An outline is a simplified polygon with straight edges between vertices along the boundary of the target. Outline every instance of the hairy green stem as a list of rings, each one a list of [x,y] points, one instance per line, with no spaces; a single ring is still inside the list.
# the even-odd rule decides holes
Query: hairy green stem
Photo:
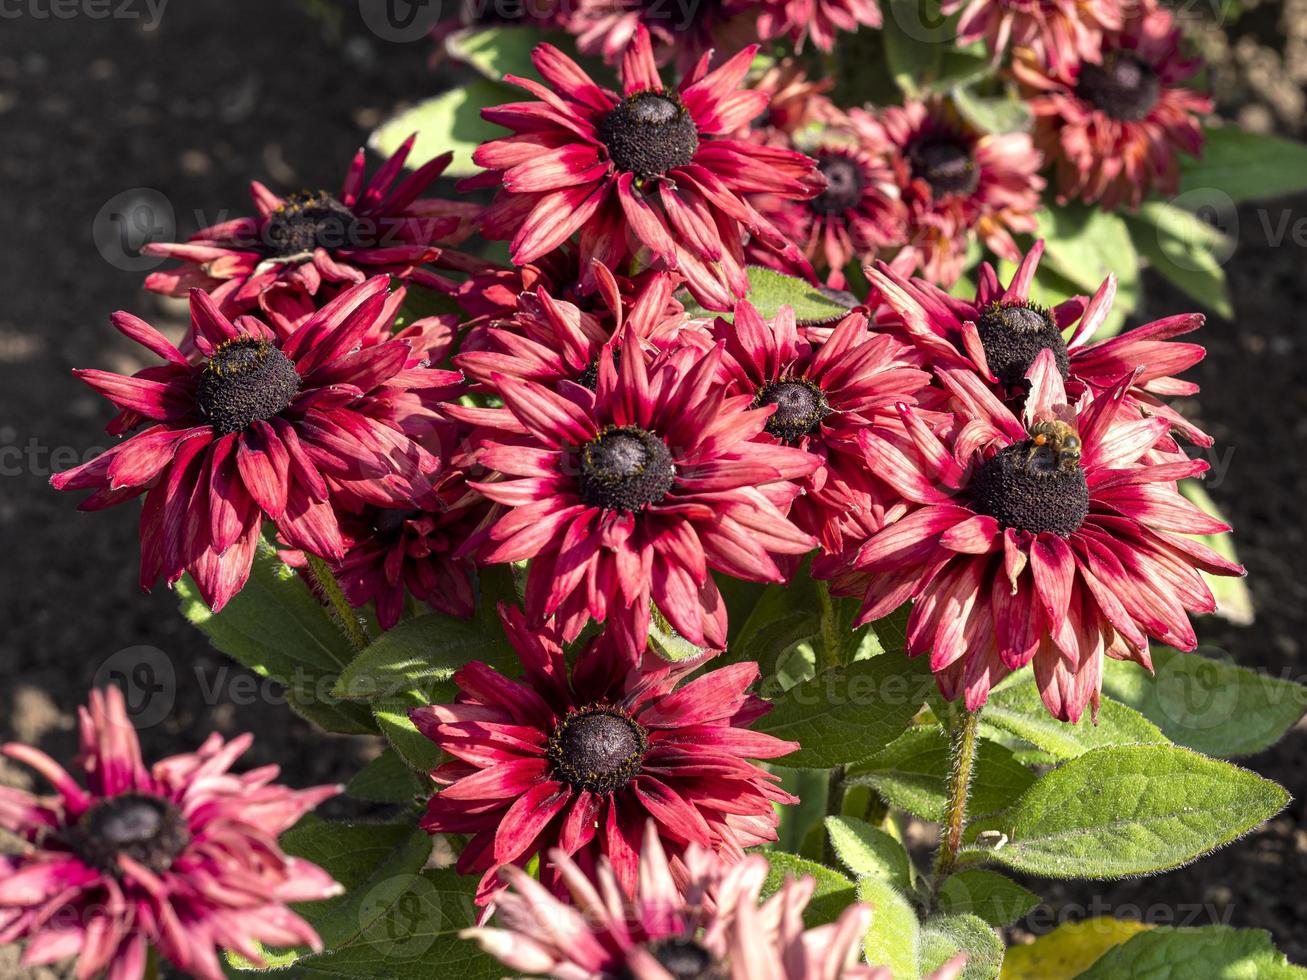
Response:
[[[972,778],[977,748],[977,731],[980,712],[963,710],[958,718],[956,714],[950,723],[951,766],[947,790],[948,794],[935,865],[934,889],[937,893],[944,880],[955,870],[961,848],[966,816],[966,806]]]
[[[824,581],[814,581],[820,604],[820,633],[819,670],[841,666],[840,640],[833,602],[829,592],[828,584]]]
[[[370,644],[371,639],[359,618],[350,605],[327,563],[316,556],[306,553],[310,575],[317,592],[329,603],[335,614],[335,619],[352,646],[357,651],[362,651]]]

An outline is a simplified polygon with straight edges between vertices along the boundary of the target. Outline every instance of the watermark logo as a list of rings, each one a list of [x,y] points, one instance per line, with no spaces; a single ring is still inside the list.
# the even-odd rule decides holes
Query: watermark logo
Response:
[[[359,0],[359,12],[366,26],[377,36],[383,40],[396,43],[410,43],[427,37],[440,19],[443,5],[441,0]]]
[[[11,20],[25,18],[39,21],[50,20],[69,20],[80,18],[95,20],[132,20],[140,22],[145,31],[154,31],[159,27],[169,0],[0,0],[0,19]]]
[[[177,687],[176,672],[172,661],[163,651],[151,646],[133,646],[116,652],[101,664],[94,677],[94,688],[116,686],[122,690],[128,713],[135,728],[149,728],[162,722],[171,713],[175,703]]]
[[[92,226],[93,239],[100,254],[111,265],[126,272],[141,272],[156,268],[166,260],[162,257],[142,253],[143,248],[152,242],[173,241],[176,237],[176,220],[174,208],[166,196],[153,188],[134,188],[118,193],[104,204],[94,218]]]

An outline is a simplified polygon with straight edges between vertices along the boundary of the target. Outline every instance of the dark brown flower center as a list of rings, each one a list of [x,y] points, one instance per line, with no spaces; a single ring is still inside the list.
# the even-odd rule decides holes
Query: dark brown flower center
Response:
[[[976,511],[995,517],[1003,526],[1036,533],[1049,532],[1065,537],[1077,531],[1083,524],[1089,512],[1089,493],[1084,471],[1078,462],[1078,451],[1053,441],[1033,437],[1025,442],[1005,447],[980,466],[971,480],[970,490]]]
[[[1005,306],[996,301],[982,312],[975,324],[991,371],[1003,383],[1014,385],[1023,383],[1025,375],[1040,352],[1051,349],[1060,374],[1066,379],[1069,371],[1069,357],[1065,340],[1048,310],[1036,305]]]
[[[649,942],[644,948],[675,980],[728,980],[729,974],[724,964],[718,963],[710,952],[693,939],[674,937]],[[625,964],[617,974],[618,980],[635,980],[635,975]]]
[[[598,136],[607,147],[618,170],[634,173],[641,178],[651,178],[690,164],[699,145],[698,128],[689,113],[673,95],[646,90],[630,96],[609,112],[599,124]]]
[[[1081,66],[1076,89],[1077,95],[1110,117],[1122,121],[1139,121],[1147,117],[1160,97],[1161,83],[1153,67],[1129,52],[1113,51],[1105,56],[1101,65],[1086,62]]]
[[[255,421],[270,418],[286,408],[299,390],[300,378],[293,364],[281,351],[266,340],[244,337],[226,341],[215,350],[199,377],[196,390],[196,402],[199,413],[220,433],[241,432]]]
[[[909,144],[906,154],[913,176],[928,183],[934,197],[953,195],[966,195],[974,192],[978,186],[980,173],[969,144],[960,139],[943,135],[933,135]]]
[[[332,249],[358,247],[363,244],[358,220],[349,208],[325,191],[291,194],[282,206],[270,215],[264,230],[264,243],[270,257],[281,258],[312,252],[316,248]]]
[[[861,198],[864,187],[864,180],[861,168],[857,162],[848,156],[837,154],[824,154],[817,157],[818,169],[827,180],[826,189],[808,204],[814,212],[828,215],[841,214],[857,206]]]
[[[581,448],[578,481],[578,495],[585,504],[610,510],[634,511],[663,499],[674,483],[675,469],[669,450],[663,440],[653,434],[634,426],[608,427],[596,438]]]
[[[102,871],[116,874],[118,855],[124,855],[157,873],[165,872],[191,841],[188,824],[178,809],[167,800],[141,794],[129,793],[107,799],[91,807],[66,833],[67,843],[83,862]]]
[[[767,420],[765,431],[788,443],[795,443],[805,436],[816,432],[824,418],[830,414],[831,410],[821,389],[814,383],[804,378],[785,378],[762,385],[752,402],[755,407],[776,406],[776,410]]]
[[[626,785],[639,773],[648,744],[647,733],[623,710],[604,702],[570,710],[557,725],[549,739],[547,755],[558,778],[575,787],[607,794]]]

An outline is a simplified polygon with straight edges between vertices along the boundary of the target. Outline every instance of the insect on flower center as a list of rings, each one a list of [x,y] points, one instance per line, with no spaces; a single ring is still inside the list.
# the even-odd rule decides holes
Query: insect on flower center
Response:
[[[597,703],[578,709],[572,709],[557,725],[549,739],[547,755],[558,777],[573,786],[600,793],[611,792],[628,784],[639,772],[648,745],[647,734],[626,711],[605,703]]]
[[[1148,64],[1131,53],[1115,50],[1105,56],[1101,65],[1086,62],[1082,65],[1077,83],[1077,95],[1113,119],[1124,121],[1140,121],[1148,116],[1160,97],[1161,83],[1154,69]]]
[[[328,250],[340,248],[358,247],[363,244],[358,220],[349,208],[325,191],[291,194],[282,206],[271,214],[264,229],[264,243],[270,255],[276,258],[284,258],[311,252],[320,247]]]
[[[1042,350],[1052,350],[1058,370],[1064,379],[1069,374],[1069,357],[1066,342],[1047,308],[1031,304],[1006,306],[996,301],[981,313],[976,322],[977,329],[991,372],[1002,382],[1013,385],[1022,384],[1026,373]]]
[[[199,377],[196,390],[196,402],[199,413],[210,422],[216,431],[224,434],[242,431],[255,421],[270,418],[286,408],[299,390],[300,378],[293,364],[281,351],[266,340],[250,337],[241,337],[226,341],[215,350]]]
[[[107,799],[91,807],[67,832],[68,842],[74,852],[88,865],[107,872],[117,872],[117,856],[124,855],[157,873],[166,871],[191,840],[187,821],[172,803],[158,797],[129,793]]]
[[[724,965],[717,962],[710,952],[693,939],[673,937],[651,942],[644,947],[663,968],[670,975],[677,980],[727,980],[729,975]],[[625,966],[618,974],[618,980],[634,980],[635,974]]]
[[[762,385],[752,402],[755,407],[776,406],[776,410],[767,420],[765,431],[788,443],[795,443],[805,436],[816,432],[824,418],[830,414],[831,410],[821,389],[815,383],[803,378],[785,378]]]
[[[925,181],[931,188],[934,197],[972,194],[978,188],[980,173],[969,145],[960,139],[942,135],[933,135],[919,140],[907,147],[906,155],[914,177]]]
[[[607,427],[599,436],[581,447],[578,478],[578,493],[584,504],[609,510],[634,511],[663,499],[674,483],[675,469],[669,450],[661,438],[637,427]]]
[[[1083,524],[1089,512],[1089,494],[1085,473],[1080,464],[1082,446],[1078,433],[1067,423],[1047,421],[1034,424],[1028,440],[1004,448],[982,464],[972,478],[970,489],[976,509],[995,518],[1004,526],[1035,533],[1050,532],[1065,537],[1077,531]]]
[[[817,213],[830,215],[841,214],[856,207],[860,200],[865,185],[861,169],[856,161],[844,155],[828,154],[817,156],[817,168],[827,180],[826,189],[809,203],[810,208]]]
[[[699,143],[697,126],[687,110],[674,96],[654,91],[644,91],[630,96],[610,111],[598,125],[598,136],[607,147],[617,168],[645,179],[660,176],[668,171],[691,163]]]

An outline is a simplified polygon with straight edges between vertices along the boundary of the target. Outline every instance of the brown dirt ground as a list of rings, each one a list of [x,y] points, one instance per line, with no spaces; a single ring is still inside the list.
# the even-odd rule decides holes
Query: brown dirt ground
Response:
[[[129,507],[87,517],[46,486],[52,449],[79,454],[104,441],[105,404],[67,374],[72,366],[131,367],[135,352],[107,326],[108,312],[121,308],[178,325],[179,308],[139,289],[140,275],[106,263],[91,238],[92,219],[107,201],[129,188],[155,188],[175,204],[182,233],[195,229],[194,209],[245,212],[248,175],[290,188],[335,186],[352,151],[393,106],[437,91],[442,81],[428,70],[424,45],[387,45],[366,34],[342,43],[292,0],[262,0],[257,4],[175,4],[154,33],[129,20],[9,18],[0,31],[0,226],[10,229],[0,249],[0,448],[0,538],[5,554],[0,595],[0,739],[20,738],[65,758],[73,754],[73,712],[107,658],[140,644],[159,648],[185,673],[172,714],[141,734],[148,758],[189,749],[209,731],[258,733],[249,764],[281,763],[290,783],[303,785],[346,778],[372,750],[365,740],[321,736],[281,708],[230,701],[238,671],[183,621],[166,589],[147,596],[136,590],[136,513]],[[1204,641],[1229,651],[1241,662],[1298,679],[1306,675],[1307,560],[1300,500],[1306,488],[1307,366],[1298,312],[1307,302],[1304,246],[1269,241],[1261,215],[1307,217],[1307,197],[1241,209],[1239,246],[1227,265],[1237,313],[1235,322],[1211,321],[1204,333],[1210,356],[1193,374],[1205,390],[1192,408],[1232,458],[1227,478],[1210,491],[1234,522],[1259,614],[1254,626],[1236,627],[1211,619],[1200,625]],[[1268,928],[1293,960],[1307,963],[1307,803],[1303,760],[1307,731],[1301,726],[1277,746],[1246,762],[1299,797],[1284,814],[1234,846],[1181,872],[1140,881],[1044,886],[1051,903],[1029,930],[1044,932],[1052,915],[1079,917],[1098,900],[1107,912],[1135,916],[1192,902],[1209,906],[1192,924],[1217,921]],[[1249,3],[1229,31],[1216,31],[1195,19],[1223,114],[1251,128],[1303,137],[1307,74],[1307,0]],[[1154,316],[1190,308],[1185,298],[1150,278],[1146,314]],[[18,976],[12,950],[0,950],[0,976]],[[0,766],[0,780],[22,785],[27,774]]]

